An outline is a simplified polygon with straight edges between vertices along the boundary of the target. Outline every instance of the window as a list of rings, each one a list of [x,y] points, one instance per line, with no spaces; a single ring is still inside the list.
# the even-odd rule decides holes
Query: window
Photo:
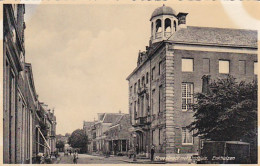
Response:
[[[159,143],[160,146],[161,144],[160,145],[161,141],[161,129],[157,130],[159,131],[158,137]]]
[[[137,112],[136,108],[137,104],[135,100],[134,105],[134,119],[138,118],[137,117]]]
[[[146,76],[146,83],[150,82],[149,81],[149,73],[147,71]]]
[[[171,32],[171,21],[168,17],[166,20],[165,18],[165,27],[164,25],[165,29],[165,32]]]
[[[258,62],[254,62],[254,74],[257,75],[258,73]]]
[[[160,113],[163,109],[163,89],[162,85],[160,85],[159,90],[159,111]]]
[[[145,81],[145,76],[143,76],[142,79],[142,87],[144,87]]]
[[[151,36],[153,36],[153,23],[152,21],[151,28]]]
[[[193,59],[184,59],[183,57],[182,62],[182,71],[185,72],[193,72]]]
[[[238,65],[239,69],[239,74],[246,74],[246,63],[245,62],[247,61],[243,60],[240,60],[239,63],[239,67]]]
[[[136,93],[136,89],[137,83],[135,83],[134,86],[134,93]]]
[[[154,76],[155,68],[154,66],[152,69],[152,77],[151,75],[152,79],[153,80],[154,80]]]
[[[132,94],[132,85],[130,88],[130,97]]]
[[[162,70],[162,62],[159,62],[159,76],[161,74]]]
[[[152,144],[155,145],[154,139],[155,135],[155,130],[152,130]]]
[[[162,145],[163,143],[163,129],[160,128],[159,131],[159,135],[158,133],[159,137],[159,145]]]
[[[229,66],[230,68],[229,63],[229,61],[227,60],[219,60],[219,73],[225,74],[229,74],[230,70],[229,72]]]
[[[182,128],[182,144],[188,144],[192,145],[193,143],[193,135],[192,137],[193,133],[194,132],[188,132],[190,131],[186,128]]]
[[[154,101],[155,93],[155,89],[153,89],[152,92],[151,105],[152,108],[151,109],[152,116],[154,113],[154,106],[155,102]]]
[[[174,21],[174,30],[176,31],[177,30],[176,21]]]
[[[138,81],[138,89],[140,89],[140,78]]]
[[[132,118],[134,117],[133,104],[134,103],[130,103],[130,121],[132,125],[133,123],[131,122],[133,122]]]
[[[185,111],[189,110],[191,109],[191,105],[189,105],[193,103],[193,84],[191,83],[182,83],[182,90],[181,88],[182,94],[182,110]]]
[[[203,61],[203,72],[205,73],[209,73],[210,71],[210,60],[208,58],[204,58]]]
[[[157,20],[156,21],[156,32],[161,32],[162,31],[161,24],[161,20],[159,19]]]

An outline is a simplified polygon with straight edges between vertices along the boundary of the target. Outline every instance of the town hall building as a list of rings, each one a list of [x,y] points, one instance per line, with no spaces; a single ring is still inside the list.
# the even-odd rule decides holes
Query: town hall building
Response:
[[[198,92],[202,92],[203,78],[209,78],[213,80],[231,75],[235,77],[238,81],[252,81],[256,79],[257,71],[257,31],[251,30],[220,28],[204,27],[186,26],[186,19],[189,13],[180,12],[178,13],[170,7],[164,5],[154,10],[150,19],[151,23],[151,35],[150,42],[145,51],[139,52],[137,66],[127,78],[129,82],[129,112],[132,126],[134,127],[134,132],[136,144],[138,151],[150,157],[152,147],[156,156],[169,160],[173,157],[188,157],[198,153],[199,138],[193,137],[191,132],[186,128],[193,120],[193,111],[190,106],[194,101],[194,94]]]

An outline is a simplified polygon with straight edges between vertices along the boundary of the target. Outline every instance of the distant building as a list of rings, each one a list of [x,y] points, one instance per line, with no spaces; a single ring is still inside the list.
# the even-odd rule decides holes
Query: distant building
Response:
[[[64,144],[68,143],[68,139],[69,137],[61,135],[61,134],[57,135],[56,136],[56,140],[57,142],[60,141],[64,142]]]
[[[87,132],[88,138],[89,139],[88,146],[88,153],[96,153],[103,154],[105,151],[105,141],[106,135],[105,137],[104,132],[108,130],[111,125],[120,118],[123,114],[120,112],[118,113],[98,113],[98,120],[93,123]]]
[[[131,128],[130,118],[129,114],[124,114],[126,115],[123,115],[114,122],[112,124],[107,131],[104,132],[105,138],[105,152],[109,152],[111,154],[116,155],[120,153],[123,154],[127,154],[127,153],[130,148],[131,140],[130,142],[131,137],[131,133],[129,130],[129,128]]]
[[[44,154],[48,154],[49,155],[53,154],[56,150],[56,124],[57,124],[55,115],[54,114],[54,110],[51,111],[46,104],[42,103],[40,103],[40,110],[43,114],[43,119],[40,124],[37,130],[42,138],[43,142],[39,144],[43,150]]]
[[[92,134],[91,136],[91,129],[92,125],[96,122],[90,122],[84,121],[83,124],[83,129],[85,132],[88,138],[87,149],[87,151],[88,153],[91,145]]]
[[[189,13],[178,13],[170,7],[164,6],[155,9],[150,19],[151,23],[151,35],[150,44],[145,51],[139,52],[137,66],[127,78],[129,82],[129,112],[131,119],[131,124],[135,128],[136,138],[136,143],[140,152],[150,156],[152,144],[155,148],[155,156],[159,156],[168,159],[181,156],[188,157],[197,153],[198,149],[199,139],[192,137],[192,135],[186,127],[193,121],[193,112],[190,106],[194,101],[194,94],[202,91],[203,80],[207,82],[209,78],[213,80],[226,77],[229,73],[239,80],[251,81],[256,79],[257,69],[257,31],[250,30],[186,26],[186,17]]]

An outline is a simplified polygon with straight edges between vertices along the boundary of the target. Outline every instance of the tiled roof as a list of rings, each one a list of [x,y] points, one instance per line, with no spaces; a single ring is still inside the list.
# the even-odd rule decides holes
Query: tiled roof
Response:
[[[112,123],[118,120],[118,118],[119,118],[124,114],[112,113],[106,113],[105,117],[104,115],[103,123]]]
[[[179,30],[173,35],[168,39],[174,42],[180,42],[187,43],[200,44],[215,45],[230,46],[234,46],[257,47],[257,31],[255,30],[233,29],[224,28],[220,28],[202,27],[188,26],[187,28],[183,28]]]
[[[119,124],[121,120],[125,117],[128,117],[126,118],[130,120],[130,118],[129,114],[123,114],[125,115],[121,115],[121,117],[120,117],[114,122],[113,122],[111,126],[113,126]]]

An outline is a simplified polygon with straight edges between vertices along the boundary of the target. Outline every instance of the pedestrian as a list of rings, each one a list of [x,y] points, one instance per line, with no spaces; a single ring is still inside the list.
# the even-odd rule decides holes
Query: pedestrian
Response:
[[[154,145],[152,145],[151,150],[151,161],[154,161],[154,154],[155,152]]]
[[[77,164],[77,156],[75,152],[73,155],[73,163],[76,164]]]
[[[69,150],[70,155],[71,155],[72,151],[73,150]]]
[[[78,150],[75,151],[76,155],[77,160],[78,158]]]
[[[55,151],[55,157],[57,160],[58,156],[58,151]]]
[[[136,154],[139,154],[139,145],[137,143],[136,148]]]
[[[45,156],[42,154],[40,160],[40,164],[44,164],[45,160]]]

